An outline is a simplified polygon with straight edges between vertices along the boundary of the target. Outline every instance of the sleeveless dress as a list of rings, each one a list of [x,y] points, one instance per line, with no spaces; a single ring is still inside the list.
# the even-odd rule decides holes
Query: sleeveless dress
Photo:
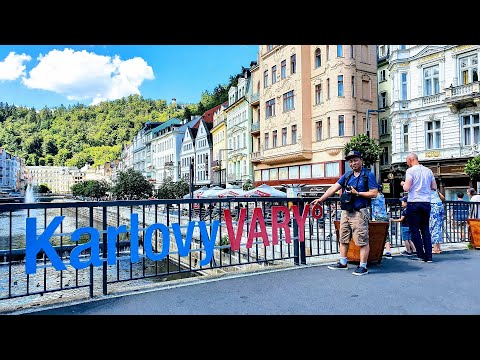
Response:
[[[429,227],[431,235],[431,240],[432,244],[439,243],[443,243],[443,221],[444,209],[443,204],[436,190],[432,190],[431,195],[431,203],[430,222]]]

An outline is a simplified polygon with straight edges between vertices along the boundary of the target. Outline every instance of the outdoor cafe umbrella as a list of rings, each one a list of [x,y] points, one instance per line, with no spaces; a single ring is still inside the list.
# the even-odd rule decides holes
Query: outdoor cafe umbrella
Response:
[[[224,190],[219,192],[215,195],[219,198],[234,197],[240,197],[244,196],[245,191],[242,188],[238,187],[232,187],[224,189],[222,189]]]
[[[277,189],[266,184],[263,184],[255,188],[245,192],[243,195],[245,197],[287,197],[286,193]]]
[[[207,186],[204,186],[194,191],[193,192],[193,198],[200,198],[201,194],[205,191],[209,189]],[[184,199],[188,199],[191,198],[190,195],[190,193],[187,194],[183,196]]]
[[[217,194],[220,192],[226,190],[219,186],[215,186],[210,188],[209,188],[200,194],[199,198],[218,198]]]

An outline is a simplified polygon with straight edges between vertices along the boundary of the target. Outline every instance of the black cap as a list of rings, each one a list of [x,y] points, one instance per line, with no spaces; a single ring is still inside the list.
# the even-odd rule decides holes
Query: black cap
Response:
[[[350,151],[347,155],[346,154],[345,160],[351,160],[349,159],[353,158],[357,157],[362,159],[363,158],[359,151],[355,150]]]

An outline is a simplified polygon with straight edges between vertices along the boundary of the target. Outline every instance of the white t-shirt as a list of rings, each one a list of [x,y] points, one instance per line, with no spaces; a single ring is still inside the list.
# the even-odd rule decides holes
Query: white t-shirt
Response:
[[[420,165],[415,165],[407,169],[405,180],[411,179],[411,186],[408,192],[408,202],[426,202],[430,203],[431,199],[431,184],[435,179],[432,170],[424,166],[419,164]]]
[[[478,195],[473,195],[470,199],[470,212],[469,217],[472,218],[480,218],[480,195],[476,194]]]

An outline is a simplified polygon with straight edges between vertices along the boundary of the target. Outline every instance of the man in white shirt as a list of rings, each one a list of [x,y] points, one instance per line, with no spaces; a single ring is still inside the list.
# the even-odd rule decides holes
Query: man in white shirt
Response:
[[[417,250],[417,257],[413,257],[414,260],[420,260],[428,263],[432,263],[432,246],[429,225],[431,206],[431,190],[436,190],[437,186],[435,178],[431,169],[419,164],[417,155],[412,152],[406,157],[406,161],[409,168],[406,172],[405,181],[401,181],[404,191],[408,192],[407,213],[412,240]]]
[[[470,208],[469,217],[472,218],[480,218],[480,195],[477,194],[475,189],[470,187],[467,191],[467,195],[469,196],[470,200]]]

